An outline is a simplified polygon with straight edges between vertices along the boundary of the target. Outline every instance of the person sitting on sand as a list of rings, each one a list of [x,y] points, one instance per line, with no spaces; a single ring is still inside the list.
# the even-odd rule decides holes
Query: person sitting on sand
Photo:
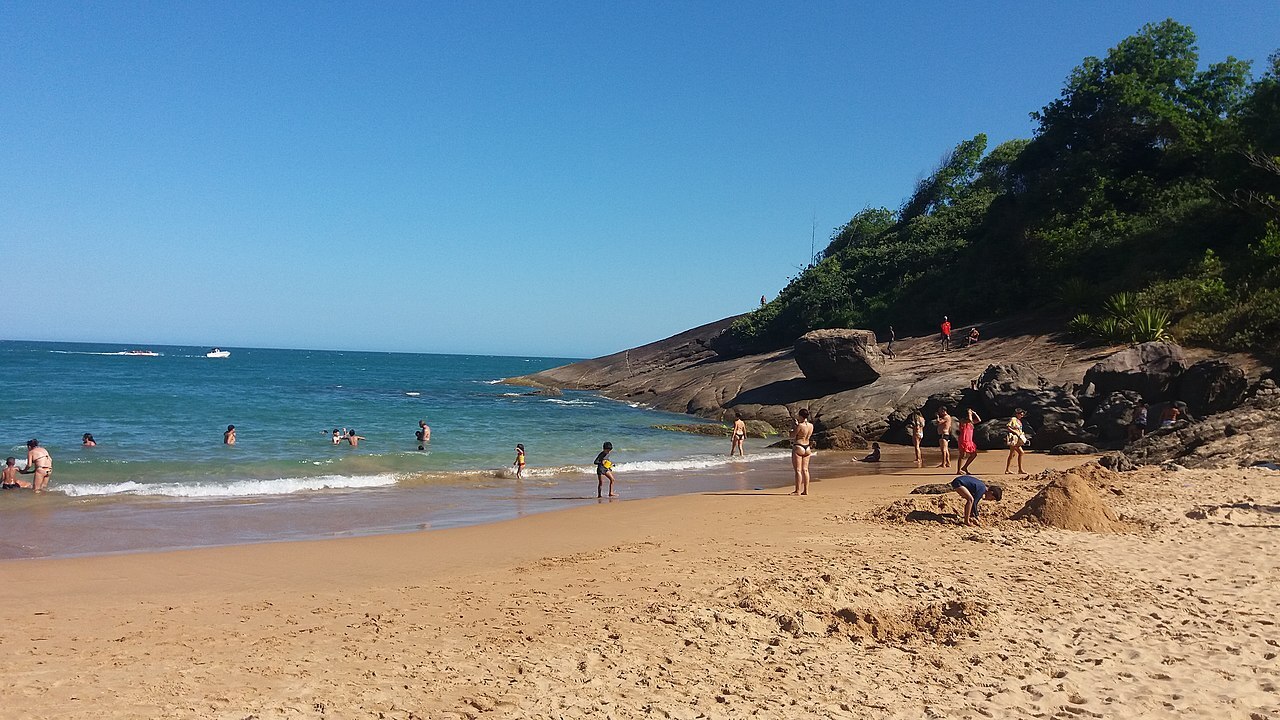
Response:
[[[940,462],[936,467],[949,469],[951,456],[949,447],[952,429],[952,417],[945,407],[938,407],[937,416],[935,422],[939,438],[939,445],[942,457]]]
[[[357,447],[360,440],[367,439],[362,436],[359,436],[353,428],[347,432],[345,438],[351,447]]]
[[[980,417],[972,408],[966,408],[964,418],[959,423],[959,438],[958,445],[959,453],[957,458],[956,475],[967,475],[971,464],[978,454],[978,449],[974,440],[974,434],[975,424],[982,421]]]
[[[603,480],[607,477],[609,481],[609,497],[617,497],[614,491],[614,486],[615,478],[613,472],[613,463],[608,457],[611,452],[613,447],[611,442],[605,442],[601,451],[597,456],[594,461],[596,468],[598,483],[598,498],[603,497]]]
[[[227,429],[224,433],[224,445],[235,445],[236,441],[236,429],[234,425],[228,425]]]
[[[1006,444],[1009,448],[1009,454],[1007,458],[1005,474],[1012,474],[1010,468],[1013,461],[1016,456],[1019,474],[1026,474],[1022,464],[1024,453],[1024,448],[1028,441],[1022,421],[1026,414],[1025,410],[1018,408],[1006,425]]]
[[[792,461],[795,478],[795,490],[790,494],[795,495],[807,495],[810,478],[809,465],[812,452],[811,447],[811,439],[814,427],[809,418],[809,410],[801,408],[797,414],[798,421],[791,435],[792,455]]]
[[[82,437],[82,447],[96,447],[96,442],[93,437],[91,433],[85,433]]]
[[[746,435],[746,428],[745,423],[739,415],[735,415],[735,419],[732,432],[732,436],[730,456],[732,457],[736,452],[740,456],[744,456],[743,446]]]
[[[523,479],[523,475],[526,464],[525,450],[523,444],[516,444],[516,457],[513,464],[516,468],[516,479]]]
[[[39,446],[39,441],[33,438],[27,442],[28,451],[26,468],[18,472],[25,474],[34,474],[32,487],[35,492],[41,492],[46,489],[51,475],[52,467],[52,461],[49,452],[44,448]]]
[[[1002,487],[989,487],[978,478],[971,475],[963,475],[952,480],[951,485],[955,492],[964,498],[965,504],[962,520],[962,524],[978,526],[978,507],[980,500],[989,499],[999,502],[1002,498]]]
[[[872,442],[872,452],[857,461],[859,462],[876,463],[881,462],[881,449],[878,442]]]
[[[18,477],[19,471],[16,465],[16,458],[11,456],[6,458],[5,465],[0,473],[0,489],[30,488],[32,486]]]

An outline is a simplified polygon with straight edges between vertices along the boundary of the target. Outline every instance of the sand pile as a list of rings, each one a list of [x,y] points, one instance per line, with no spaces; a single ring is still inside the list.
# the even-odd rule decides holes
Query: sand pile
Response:
[[[1070,530],[1100,532],[1119,532],[1125,529],[1115,512],[1103,502],[1101,495],[1092,483],[1073,470],[1065,473],[1053,473],[1051,480],[1012,517],[1016,520],[1033,520],[1047,526]]]

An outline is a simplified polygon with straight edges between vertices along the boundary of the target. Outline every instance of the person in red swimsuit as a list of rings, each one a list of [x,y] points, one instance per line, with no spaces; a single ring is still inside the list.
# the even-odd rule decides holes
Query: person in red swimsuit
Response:
[[[974,440],[974,428],[976,423],[981,422],[981,418],[972,408],[968,408],[964,417],[959,424],[959,437],[956,475],[965,475],[969,474],[969,467],[977,455],[978,449]]]

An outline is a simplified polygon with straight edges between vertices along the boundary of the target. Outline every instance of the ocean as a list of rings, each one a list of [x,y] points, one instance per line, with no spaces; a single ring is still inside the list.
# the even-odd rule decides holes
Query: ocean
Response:
[[[791,482],[787,452],[749,438],[746,458],[729,459],[727,439],[653,429],[654,425],[697,421],[580,391],[549,398],[501,381],[571,362],[569,358],[514,357],[231,348],[229,358],[206,358],[207,347],[149,346],[150,356],[128,354],[130,347],[95,344],[1,341],[0,352],[0,445],[24,466],[27,439],[35,437],[52,453],[54,468],[49,494],[12,490],[0,493],[0,559],[128,552],[411,531],[488,522],[597,501],[593,460],[605,440],[611,443],[622,500],[688,492],[776,487]],[[330,443],[333,429],[352,429],[365,439],[356,447]],[[515,443],[525,444],[529,465],[524,480],[514,478]],[[420,419],[431,427],[431,441],[419,452],[415,434]],[[223,431],[235,424],[237,444],[223,445]],[[91,433],[99,445],[82,447],[82,434]]]

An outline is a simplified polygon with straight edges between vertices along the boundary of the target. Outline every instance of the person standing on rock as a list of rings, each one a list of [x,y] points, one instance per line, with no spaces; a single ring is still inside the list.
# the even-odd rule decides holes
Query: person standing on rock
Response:
[[[745,423],[739,415],[735,415],[735,420],[732,432],[732,439],[730,455],[732,457],[736,451],[739,456],[744,456],[743,444],[746,436],[746,428]]]
[[[913,412],[908,420],[907,429],[911,436],[914,452],[915,467],[920,468],[923,466],[923,460],[921,444],[923,438],[926,422],[922,413],[918,410]]]
[[[939,408],[935,422],[939,438],[939,445],[941,453],[941,462],[936,466],[940,468],[949,468],[951,459],[950,452],[950,441],[952,429],[952,418],[945,406]]]
[[[1007,458],[1005,474],[1012,474],[1010,467],[1016,455],[1019,474],[1025,474],[1022,463],[1024,452],[1023,448],[1028,442],[1022,422],[1027,412],[1019,407],[1006,425],[1006,443],[1009,448],[1009,454]]]
[[[945,315],[940,327],[941,333],[941,350],[946,351],[950,349],[951,345],[951,335],[952,327],[948,317]]]
[[[795,476],[795,490],[790,494],[795,495],[807,495],[810,478],[809,467],[811,452],[811,438],[815,428],[809,419],[809,411],[805,409],[800,409],[797,414],[797,423],[791,435],[792,453],[792,463]]]
[[[964,419],[960,420],[959,427],[959,438],[958,445],[959,453],[957,457],[956,475],[968,475],[970,466],[978,453],[978,449],[974,440],[974,432],[975,424],[983,421],[972,408],[966,408]]]
[[[886,356],[890,359],[895,359],[896,357],[893,347],[896,340],[896,335],[893,326],[890,325],[888,329],[888,340],[885,352]]]

